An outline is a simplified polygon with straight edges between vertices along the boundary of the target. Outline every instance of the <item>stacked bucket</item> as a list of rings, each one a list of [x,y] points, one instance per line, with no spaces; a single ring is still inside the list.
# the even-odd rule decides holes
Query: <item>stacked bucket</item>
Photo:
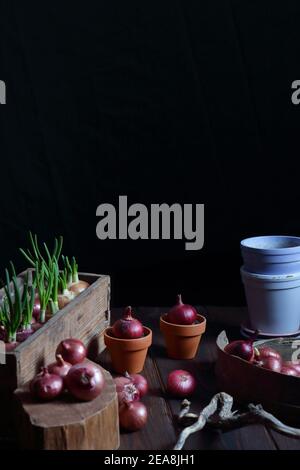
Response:
[[[261,335],[270,336],[290,336],[300,334],[300,238],[287,236],[259,236],[245,239],[241,241],[241,250],[244,264],[241,268],[241,275],[245,290],[249,315],[249,325],[242,330],[247,333],[258,330]]]

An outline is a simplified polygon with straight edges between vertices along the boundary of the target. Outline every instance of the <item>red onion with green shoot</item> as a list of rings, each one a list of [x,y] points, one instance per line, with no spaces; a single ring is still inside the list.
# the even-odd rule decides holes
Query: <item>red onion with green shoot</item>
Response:
[[[140,398],[140,394],[136,387],[133,383],[130,377],[129,378],[125,376],[119,376],[114,379],[114,383],[115,382],[119,405],[120,405],[125,402],[127,402],[138,401]]]
[[[70,262],[68,257],[66,256],[62,256],[65,268],[68,274],[68,287],[69,291],[73,292],[74,295],[77,295],[89,287],[89,284],[85,281],[79,279],[78,270],[78,265],[74,257],[73,256],[71,262]]]
[[[45,323],[46,319],[46,310],[50,300],[52,292],[54,279],[53,272],[48,274],[48,279],[46,279],[46,273],[48,269],[44,261],[41,265],[36,262],[35,274],[35,280],[36,284],[41,307],[40,310],[40,314],[39,323]]]
[[[72,292],[68,289],[68,273],[66,268],[65,268],[60,272],[59,279],[59,286],[60,292],[58,296],[58,303],[59,309],[61,309],[69,303],[74,297],[74,293]]]
[[[21,302],[22,312],[22,316],[21,325],[17,333],[17,341],[20,342],[25,341],[34,331],[32,327],[33,315],[33,308],[35,297],[35,291],[33,285],[29,286],[29,276],[27,271],[26,279],[23,288],[23,292]]]
[[[127,339],[134,339],[141,338],[144,334],[143,324],[132,316],[132,308],[129,306],[125,308],[125,309],[121,319],[117,320],[112,327],[112,333],[116,338]]]
[[[171,308],[166,317],[167,322],[180,325],[190,325],[194,323],[197,319],[197,312],[195,308],[187,304],[183,304],[181,295],[177,295],[177,303]]]
[[[5,269],[6,283],[4,288],[5,296],[2,301],[2,304],[0,310],[0,323],[5,329],[7,345],[5,350],[9,351],[13,350],[18,344],[17,335],[18,330],[22,324],[22,322],[24,311],[24,307],[21,296],[19,281],[16,276],[13,264],[11,262],[12,278],[10,278],[9,271]],[[27,291],[28,284],[24,285],[24,290]],[[11,291],[13,286],[13,292]],[[30,322],[29,327],[31,328]],[[26,321],[26,326],[28,326]],[[25,316],[26,318],[26,311]]]

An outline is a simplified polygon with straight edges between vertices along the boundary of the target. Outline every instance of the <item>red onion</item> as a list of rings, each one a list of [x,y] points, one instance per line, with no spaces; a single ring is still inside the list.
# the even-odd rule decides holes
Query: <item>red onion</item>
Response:
[[[65,384],[70,393],[77,399],[85,401],[89,401],[97,397],[102,392],[105,382],[104,376],[100,367],[94,363],[88,362],[84,362],[73,365],[65,378]]]
[[[58,346],[56,350],[56,355],[61,355],[65,361],[73,365],[82,362],[86,357],[87,351],[84,345],[80,340],[74,338],[70,338],[62,341]]]
[[[37,320],[39,320],[40,316],[41,305],[40,302],[38,295],[37,297],[36,295],[33,308],[33,317]]]
[[[287,366],[292,368],[296,371],[299,376],[300,374],[300,362],[298,361],[285,361],[283,364],[283,366]]]
[[[30,390],[32,395],[36,398],[45,401],[51,400],[55,398],[60,395],[63,389],[63,379],[59,376],[55,374],[49,373],[48,369],[45,366],[40,373],[31,381],[30,386]]]
[[[43,324],[38,322],[36,322],[32,324],[32,328],[33,332],[37,331],[39,329],[43,326]]]
[[[271,357],[273,356],[269,357],[264,357],[260,360],[257,363],[257,365],[266,369],[276,372],[280,372],[281,370],[282,364],[282,360],[276,357]]]
[[[250,362],[254,359],[255,352],[253,344],[253,340],[235,340],[237,341],[233,341],[227,345],[226,346],[224,350],[231,355],[233,355]]]
[[[70,285],[68,289],[76,295],[80,294],[82,292],[88,288],[89,287],[89,283],[85,282],[87,281],[80,280],[79,281]]]
[[[15,341],[16,342],[13,342],[5,343],[5,348],[6,352],[10,352],[14,350],[19,344],[19,343]]]
[[[142,403],[138,401],[134,401],[134,402],[122,404],[119,410],[119,420],[121,428],[128,431],[136,431],[144,427],[147,421],[147,410],[146,406]]]
[[[282,367],[280,372],[283,374],[293,376],[298,376],[298,374],[296,370],[291,366],[287,365],[283,363]]]
[[[58,354],[56,357],[56,362],[52,363],[48,366],[48,371],[51,373],[58,375],[63,378],[67,375],[72,365],[64,360],[61,355]]]
[[[125,402],[129,402],[136,401],[140,399],[140,394],[136,387],[133,383],[131,379],[131,378],[130,378],[122,376],[114,378],[114,381],[116,385],[116,389],[117,391],[119,404],[121,404]]]
[[[274,349],[270,347],[266,346],[262,346],[264,347],[256,348],[255,349],[255,355],[258,360],[268,357],[274,357],[280,360],[282,359],[280,353]]]
[[[194,323],[197,319],[197,312],[195,308],[187,304],[183,304],[182,300],[181,295],[177,295],[177,301],[176,305],[171,308],[166,317],[166,320],[170,323],[182,325],[190,325]]]
[[[193,394],[195,390],[196,386],[196,380],[192,374],[186,371],[182,370],[174,370],[168,375],[167,384],[167,390],[172,396],[185,398]]]
[[[140,396],[141,397],[142,397],[148,393],[148,383],[146,379],[146,378],[139,374],[133,374],[129,375],[126,371],[125,376],[129,379],[130,379],[138,391]]]
[[[125,310],[121,319],[117,320],[114,324],[112,328],[112,333],[116,338],[127,339],[136,339],[142,337],[144,334],[143,326],[140,321],[132,317],[132,309],[129,305]]]
[[[34,333],[34,331],[30,324],[30,327],[28,328],[18,330],[16,334],[16,338],[19,343],[24,342],[28,337]]]

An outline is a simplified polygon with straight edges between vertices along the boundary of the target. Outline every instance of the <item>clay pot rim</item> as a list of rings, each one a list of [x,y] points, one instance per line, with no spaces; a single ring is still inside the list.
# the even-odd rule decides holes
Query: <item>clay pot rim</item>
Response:
[[[203,327],[203,332],[205,331],[206,323],[206,318],[202,315],[198,313],[197,315],[197,319],[199,322],[199,323],[188,325],[183,325],[172,323],[169,322],[165,320],[167,313],[164,313],[160,318],[161,323],[165,324],[166,326],[175,327],[182,329],[186,329],[186,330],[190,328],[201,327],[201,330]]]
[[[126,339],[122,338],[117,338],[110,334],[109,333],[112,329],[112,327],[110,327],[106,328],[104,332],[104,336],[117,343],[132,343],[133,341],[138,342],[142,342],[149,339],[149,336],[151,341],[152,331],[149,327],[143,326],[144,334],[145,335],[139,338]]]

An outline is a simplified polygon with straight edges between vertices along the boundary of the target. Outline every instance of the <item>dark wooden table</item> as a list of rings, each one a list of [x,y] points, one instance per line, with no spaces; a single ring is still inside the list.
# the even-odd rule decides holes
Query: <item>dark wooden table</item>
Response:
[[[245,310],[240,308],[200,307],[199,311],[207,317],[208,323],[207,331],[203,337],[197,357],[193,360],[185,361],[167,359],[162,336],[159,330],[159,318],[163,310],[162,308],[134,308],[138,318],[147,326],[153,330],[153,344],[149,352],[143,373],[149,382],[151,390],[150,395],[143,400],[148,405],[149,415],[147,426],[141,431],[131,434],[122,434],[120,449],[133,450],[161,450],[172,449],[176,441],[179,431],[176,422],[176,416],[180,408],[180,400],[170,399],[166,393],[165,386],[168,373],[172,370],[180,368],[191,371],[198,379],[198,389],[192,401],[192,410],[197,412],[210,401],[216,390],[214,371],[214,362],[216,358],[216,349],[215,342],[217,334],[224,328],[229,337],[240,337],[239,325],[245,314]],[[286,437],[259,424],[227,431],[207,429],[195,434],[188,439],[185,449],[190,450],[200,449],[217,450],[257,450],[300,449],[300,439]],[[110,370],[110,360],[106,350],[100,357],[102,365]],[[112,313],[113,319],[120,316],[120,309],[115,309]]]

